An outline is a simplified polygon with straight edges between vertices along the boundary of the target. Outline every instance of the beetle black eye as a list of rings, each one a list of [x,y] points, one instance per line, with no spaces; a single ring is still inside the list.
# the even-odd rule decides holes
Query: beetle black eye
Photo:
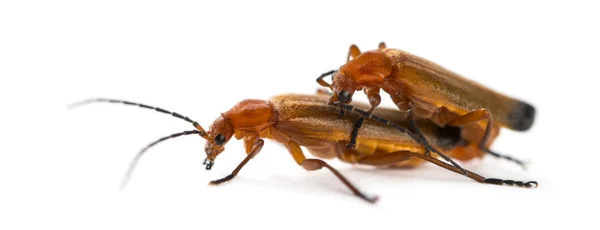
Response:
[[[340,91],[342,92],[338,93],[338,100],[343,103],[346,103],[350,101],[350,93],[347,91]]]
[[[216,144],[219,145],[223,145],[225,142],[225,138],[223,134],[218,134],[214,139]]]

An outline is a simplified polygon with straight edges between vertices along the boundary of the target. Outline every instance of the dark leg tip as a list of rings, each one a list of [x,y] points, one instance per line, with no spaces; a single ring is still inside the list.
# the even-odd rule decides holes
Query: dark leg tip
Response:
[[[223,178],[216,180],[211,181],[209,184],[210,185],[218,185],[222,183],[230,180],[233,179],[234,175],[231,174]]]
[[[505,185],[503,184],[510,185],[516,185],[520,187],[531,188],[532,188],[534,185],[536,189],[538,187],[538,183],[536,181],[532,181],[526,182],[510,180],[505,180],[492,178],[488,178],[484,180],[484,184],[485,183],[500,185]]]
[[[503,181],[504,180],[492,178],[486,178],[484,181],[484,183],[493,184],[499,185],[503,185],[504,184]]]
[[[374,196],[374,197],[369,198],[369,202],[374,204],[375,203],[379,200],[379,197],[378,196]]]
[[[530,188],[534,186],[534,184],[536,189],[538,187],[538,183],[535,181],[530,181],[526,183],[525,182],[525,187]]]
[[[377,196],[368,197],[364,195],[360,195],[361,198],[368,202],[372,204],[375,204],[379,199],[379,197]]]
[[[520,181],[515,181],[515,184],[521,187],[524,187],[524,183]]]

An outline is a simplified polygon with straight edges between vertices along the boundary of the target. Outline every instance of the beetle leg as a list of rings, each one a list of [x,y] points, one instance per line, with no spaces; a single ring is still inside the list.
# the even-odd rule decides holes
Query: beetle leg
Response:
[[[411,157],[411,152],[409,151],[396,151],[398,152],[393,152],[382,155],[376,156],[367,156],[362,158],[357,161],[357,163],[362,164],[376,166],[387,166],[406,161]]]
[[[429,156],[431,156],[431,154],[429,150],[427,149],[425,149],[425,151],[424,155]]]
[[[360,55],[361,53],[360,49],[354,44],[353,43],[350,47],[349,52],[347,58],[347,62],[351,61],[350,60],[350,58],[351,56],[353,60],[354,59]]]
[[[259,139],[259,134],[255,132],[248,132],[243,135],[244,140],[244,144],[245,150],[247,154],[251,154],[255,144],[256,144],[257,139]]]
[[[488,109],[480,109],[468,113],[461,116],[457,117],[448,123],[448,125],[453,126],[457,126],[457,127],[466,125],[481,121],[487,119],[487,123],[484,134],[479,144],[479,148],[485,150],[492,155],[496,156],[500,154],[491,153],[491,151],[487,150],[487,144],[491,136],[493,129],[494,124],[492,116]],[[516,160],[515,162],[523,166],[521,161]],[[507,159],[511,157],[503,157]]]
[[[488,119],[486,127],[485,133],[479,144],[480,148],[484,149],[492,133],[493,127],[494,122],[491,113],[486,109],[480,109],[468,113],[461,116],[457,117],[447,124],[451,126],[456,126],[458,127],[478,122],[484,120]]]
[[[336,145],[336,151],[338,155],[338,159],[344,162],[352,164],[362,164],[376,166],[390,166],[411,167],[419,165],[423,163],[423,160],[414,158],[409,160],[406,156],[401,154],[395,153],[390,154],[388,153],[382,155],[372,156],[366,156],[362,154],[358,151],[354,149],[350,149],[344,148],[345,144],[342,142],[338,142]],[[400,162],[403,162],[403,165],[399,165]]]
[[[333,96],[333,93],[327,90],[320,88],[318,90],[317,88],[316,94],[319,95],[329,96]]]
[[[328,169],[347,187],[357,196],[366,201],[371,203],[375,203],[379,197],[370,197],[366,195],[355,187],[353,184],[334,168],[322,160],[320,159],[306,159],[306,158],[299,145],[293,141],[289,141],[286,146],[289,150],[292,156],[298,165],[302,166],[305,170],[309,171],[313,171],[318,170],[324,167]]]
[[[396,151],[384,155],[363,157],[358,163],[363,164],[379,166],[383,166],[391,164],[408,160],[412,157],[416,157],[430,162],[441,167],[454,172],[461,175],[464,175],[476,181],[481,183],[503,185],[516,185],[520,187],[530,188],[534,186],[537,187],[538,183],[535,181],[524,182],[522,181],[506,180],[493,178],[486,178],[482,176],[471,171],[464,169],[468,173],[463,174],[461,170],[451,165],[432,157],[417,153],[408,151]]]
[[[327,76],[332,75],[337,70],[331,70],[331,71],[324,73],[321,75],[316,79],[317,83],[321,85],[322,86],[326,87],[330,89],[332,88],[331,84],[327,83],[323,78]]]
[[[507,180],[492,178],[487,178],[465,169],[467,173],[463,174],[460,169],[456,168],[456,167],[449,164],[443,162],[435,158],[421,154],[408,152],[403,154],[408,154],[412,157],[417,157],[430,162],[444,168],[454,172],[458,174],[464,175],[478,182],[482,183],[502,185],[516,185],[520,187],[530,188],[534,186],[534,184],[537,189],[538,183],[535,181],[529,181],[527,182],[511,180]]]
[[[259,153],[262,148],[264,144],[264,140],[260,139],[257,139],[252,146],[250,153],[246,156],[246,157],[235,169],[231,174],[223,178],[216,180],[211,181],[209,184],[212,185],[217,185],[230,180],[234,178],[249,160]]]
[[[408,102],[408,109],[409,107],[408,113],[406,118],[408,122],[409,126],[410,129],[421,138],[421,139],[426,140],[425,136],[422,133],[418,127],[414,119],[414,106],[412,102]],[[429,156],[431,155],[429,150],[428,149],[424,149],[426,150],[424,154],[427,156]]]
[[[475,123],[484,120],[488,119],[486,126],[483,136],[478,145],[479,149],[480,149],[495,157],[500,158],[516,163],[524,169],[526,169],[526,162],[512,157],[494,152],[487,148],[487,145],[491,137],[494,130],[494,124],[492,116],[488,109],[480,109],[468,113],[464,115],[455,118],[448,123],[448,125],[453,126],[463,126]]]
[[[527,162],[507,155],[500,154],[486,148],[482,149],[489,154],[495,157],[507,160],[515,163],[522,167],[525,170],[527,170]]]
[[[324,167],[328,169],[340,180],[357,196],[366,201],[371,203],[375,203],[378,199],[378,196],[370,197],[366,195],[360,191],[340,173],[336,169],[329,165],[321,159],[307,159],[303,161],[301,166],[308,171],[318,170]]]
[[[367,111],[370,115],[374,110],[381,102],[380,89],[379,87],[370,87],[365,89],[365,93],[366,93],[369,100],[370,107]],[[355,148],[356,144],[356,140],[358,135],[358,132],[360,128],[364,122],[364,117],[360,117],[354,124],[351,134],[350,142],[347,144],[347,148]]]

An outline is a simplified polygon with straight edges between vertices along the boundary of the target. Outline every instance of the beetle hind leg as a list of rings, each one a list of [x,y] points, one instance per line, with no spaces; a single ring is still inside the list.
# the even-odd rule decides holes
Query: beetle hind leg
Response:
[[[491,137],[494,130],[494,124],[493,120],[492,115],[489,110],[485,109],[480,109],[468,113],[464,115],[455,118],[447,124],[449,125],[458,127],[467,125],[482,121],[487,119],[487,123],[483,137],[479,143],[478,147],[493,156],[507,160],[517,164],[526,170],[526,162],[515,158],[510,156],[505,155],[494,152],[488,149],[488,143]]]
[[[485,109],[479,109],[468,113],[461,116],[457,117],[447,124],[451,126],[456,126],[458,127],[478,122],[485,120],[487,120],[487,124],[485,129],[485,133],[479,144],[480,148],[484,148],[488,142],[491,136],[494,124],[493,118],[490,111],[484,108]]]
[[[384,155],[374,156],[370,156],[362,158],[357,163],[378,166],[382,166],[389,165],[394,163],[403,162],[410,160],[414,158],[419,158],[426,161],[430,162],[441,167],[454,172],[458,174],[464,175],[480,183],[502,185],[508,185],[521,187],[528,188],[538,187],[538,183],[535,181],[530,181],[526,182],[522,181],[508,180],[492,178],[486,178],[473,172],[469,171],[465,169],[467,173],[463,174],[460,169],[452,165],[448,164],[430,156],[418,153],[407,151],[396,151]]]

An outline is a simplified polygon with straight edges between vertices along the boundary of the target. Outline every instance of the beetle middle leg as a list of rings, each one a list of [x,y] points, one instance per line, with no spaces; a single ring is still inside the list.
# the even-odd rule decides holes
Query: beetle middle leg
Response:
[[[378,199],[378,197],[370,197],[366,195],[362,192],[355,186],[346,178],[339,172],[334,168],[321,159],[312,158],[307,160],[302,150],[298,144],[290,140],[286,146],[290,152],[290,153],[298,165],[302,166],[305,170],[309,171],[313,171],[321,169],[324,167],[330,171],[348,188],[357,196],[366,201],[371,203],[375,203]]]

